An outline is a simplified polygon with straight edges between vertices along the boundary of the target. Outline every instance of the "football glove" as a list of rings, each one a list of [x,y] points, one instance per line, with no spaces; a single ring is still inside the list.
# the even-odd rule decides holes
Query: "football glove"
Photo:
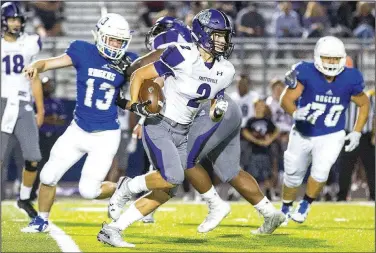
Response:
[[[148,112],[146,109],[146,106],[152,103],[151,102],[149,99],[148,101],[141,103],[137,103],[137,102],[132,104],[130,108],[130,111],[135,113],[136,114],[140,116],[151,117],[155,116],[158,114]]]
[[[228,106],[228,101],[227,101],[223,99],[217,99],[214,111],[214,116],[217,118],[221,117],[227,110]]]
[[[310,111],[311,104],[310,103],[305,106],[306,107],[299,108],[293,112],[292,117],[297,121],[302,121],[306,120],[306,118]]]
[[[354,150],[359,144],[360,139],[361,135],[361,133],[360,132],[352,131],[352,132],[348,134],[345,138],[345,140],[349,140],[349,144],[345,146],[345,150],[346,152],[350,152]]]
[[[285,74],[285,83],[289,88],[294,89],[296,88],[298,80],[297,82],[297,76],[298,72],[294,69],[293,69],[289,71]]]

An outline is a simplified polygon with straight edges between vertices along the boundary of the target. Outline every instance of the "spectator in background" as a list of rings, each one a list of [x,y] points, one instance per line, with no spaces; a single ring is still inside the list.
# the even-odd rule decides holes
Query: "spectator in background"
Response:
[[[337,161],[340,169],[339,172],[339,191],[337,195],[337,201],[346,201],[351,183],[351,179],[356,161],[360,158],[364,166],[366,172],[369,191],[369,200],[375,201],[375,134],[376,130],[375,97],[375,89],[373,88],[367,92],[371,103],[370,106],[370,110],[368,120],[366,124],[362,130],[362,134],[360,139],[359,146],[350,152],[345,152],[344,148],[343,148]],[[357,106],[352,102],[351,102],[346,112],[346,122],[345,129],[347,133],[353,131],[357,114]]]
[[[263,17],[260,13],[257,12],[256,4],[252,3],[250,3],[250,4],[242,9],[238,14],[236,20],[236,25],[237,35],[243,37],[263,37],[265,32],[265,21]]]
[[[273,167],[276,167],[279,173],[275,178],[280,180],[273,181],[274,186],[278,189],[282,187],[278,187],[278,183],[282,186],[283,178],[283,173],[284,169],[283,164],[283,155],[287,148],[289,137],[290,130],[293,124],[293,120],[291,116],[282,109],[279,102],[280,97],[282,93],[286,86],[281,80],[277,79],[272,79],[270,82],[270,86],[272,91],[272,95],[267,98],[266,103],[271,110],[272,114],[272,122],[280,129],[280,133],[276,141],[272,143],[271,151],[273,159]]]
[[[46,32],[46,36],[63,36],[62,23],[63,19],[64,3],[61,1],[34,1],[29,3],[34,9],[35,15],[40,18],[41,21]]]
[[[157,13],[155,17],[155,20],[153,20],[153,25],[157,19],[161,17],[165,17],[165,16],[177,18],[177,9],[174,3],[172,1],[171,3],[167,2],[165,5],[165,9]]]
[[[138,11],[140,16],[144,23],[147,27],[151,27],[154,24],[150,16],[151,13],[155,13],[159,12],[163,10],[165,6],[163,1],[147,1],[143,2],[139,2],[138,5]]]
[[[350,28],[352,27],[352,21],[353,11],[352,7],[349,2],[345,1],[344,1],[342,2],[341,2],[338,8],[336,13],[337,23],[338,25]]]
[[[375,34],[375,18],[372,14],[371,12],[372,10],[370,5],[366,2],[358,2],[356,12],[353,18],[352,27],[351,27],[355,36],[359,38],[373,38]]]
[[[65,130],[67,126],[66,118],[66,114],[63,103],[60,99],[54,98],[51,96],[54,91],[54,86],[52,80],[46,76],[42,78],[43,91],[43,95],[45,112],[44,122],[39,130],[39,140],[42,158],[38,165],[38,175],[36,180],[33,186],[33,193],[37,190],[39,186],[39,174],[41,170],[49,158],[51,149],[56,141]]]
[[[208,4],[206,1],[194,1],[190,3],[191,10],[187,15],[185,18],[185,23],[189,26],[193,25],[192,24],[192,21],[195,15],[199,13],[202,10],[207,8]]]
[[[320,3],[316,2],[310,1],[307,5],[306,11],[303,18],[303,26],[305,30],[303,36],[303,37],[308,38],[312,38],[323,37],[325,34],[330,25],[329,21],[324,8]]]
[[[278,4],[279,10],[273,15],[272,22],[272,26],[274,31],[277,38],[300,37],[302,33],[302,29],[300,23],[298,14],[294,11],[292,10],[292,6],[291,2],[282,2]]]
[[[251,147],[252,151],[250,162],[245,168],[259,183],[264,183],[265,193],[266,197],[272,200],[272,181],[273,175],[277,172],[272,170],[272,166],[270,152],[270,147],[274,140],[278,137],[279,131],[272,121],[266,117],[267,106],[264,100],[259,100],[254,103],[255,116],[249,119],[246,126],[242,131],[242,135],[248,142]]]

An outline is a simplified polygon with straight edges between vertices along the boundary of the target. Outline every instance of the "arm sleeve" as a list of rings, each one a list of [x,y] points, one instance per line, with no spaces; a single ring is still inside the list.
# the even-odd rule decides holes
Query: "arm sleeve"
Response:
[[[161,76],[168,76],[170,75],[175,76],[174,70],[177,70],[184,61],[185,60],[182,54],[177,47],[178,46],[172,45],[174,46],[170,46],[166,49],[164,51],[160,57],[160,59],[154,63],[154,65],[160,77]]]
[[[153,48],[156,49],[163,49],[168,47],[171,43],[175,43],[178,42],[178,33],[173,31],[168,31],[158,35],[154,40],[153,43]]]
[[[354,79],[354,83],[351,90],[351,96],[357,95],[361,93],[364,89],[364,85],[365,86],[363,77],[360,71],[356,69],[352,69],[355,71],[355,75],[356,77]]]
[[[295,70],[296,74],[297,81],[299,81],[304,87],[306,83],[306,70],[304,62],[300,62],[292,66],[292,69]]]
[[[81,42],[77,40],[73,41],[72,41],[68,48],[67,48],[65,52],[71,59],[73,63],[73,64],[76,68],[79,67],[80,57],[80,55],[84,54],[84,47],[83,47]]]
[[[215,96],[215,99],[219,99],[224,97],[224,93],[225,89],[220,90]]]

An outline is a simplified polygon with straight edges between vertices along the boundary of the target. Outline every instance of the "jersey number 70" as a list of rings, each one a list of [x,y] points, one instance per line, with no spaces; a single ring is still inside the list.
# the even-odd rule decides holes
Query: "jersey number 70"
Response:
[[[339,104],[340,105],[335,105],[331,106],[328,113],[325,117],[324,121],[324,125],[328,127],[333,127],[337,124],[344,107],[343,105]],[[312,124],[316,124],[315,123],[319,116],[320,116],[325,112],[327,105],[322,103],[312,102],[311,108],[310,109],[314,111],[309,115],[308,115],[306,120]]]

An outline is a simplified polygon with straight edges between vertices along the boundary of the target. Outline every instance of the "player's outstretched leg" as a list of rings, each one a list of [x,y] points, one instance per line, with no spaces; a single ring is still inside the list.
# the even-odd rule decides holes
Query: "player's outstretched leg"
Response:
[[[270,234],[274,232],[276,228],[277,228],[284,222],[286,218],[284,214],[280,211],[276,209],[270,201],[265,197],[260,189],[256,180],[248,173],[243,170],[240,170],[239,174],[232,179],[229,182],[247,201],[252,204],[257,211],[262,214],[264,218],[264,222],[261,227],[251,233],[255,234]]]
[[[171,198],[170,194],[170,190],[154,190],[140,198],[135,202],[131,204],[127,210],[115,221],[113,221],[109,224],[104,224],[97,236],[98,241],[116,247],[135,247],[135,245],[123,241],[121,234],[123,231],[135,222],[140,220],[155,210],[161,205],[166,202]]]
[[[209,211],[207,216],[205,220],[198,226],[197,231],[201,233],[205,233],[210,231],[217,227],[224,218],[229,214],[231,210],[230,205],[226,202],[222,200],[216,191],[208,174],[206,170],[198,163],[195,167],[185,170],[185,176],[196,190],[200,193],[200,195],[208,205]]]
[[[144,191],[148,191],[156,189],[169,189],[175,187],[163,179],[159,172],[154,171],[147,174],[135,177],[133,179],[125,177],[120,178],[115,192],[111,198],[109,202],[108,209],[108,214],[110,218],[114,220],[118,220],[120,216],[122,210],[124,206],[131,198],[133,196]]]

